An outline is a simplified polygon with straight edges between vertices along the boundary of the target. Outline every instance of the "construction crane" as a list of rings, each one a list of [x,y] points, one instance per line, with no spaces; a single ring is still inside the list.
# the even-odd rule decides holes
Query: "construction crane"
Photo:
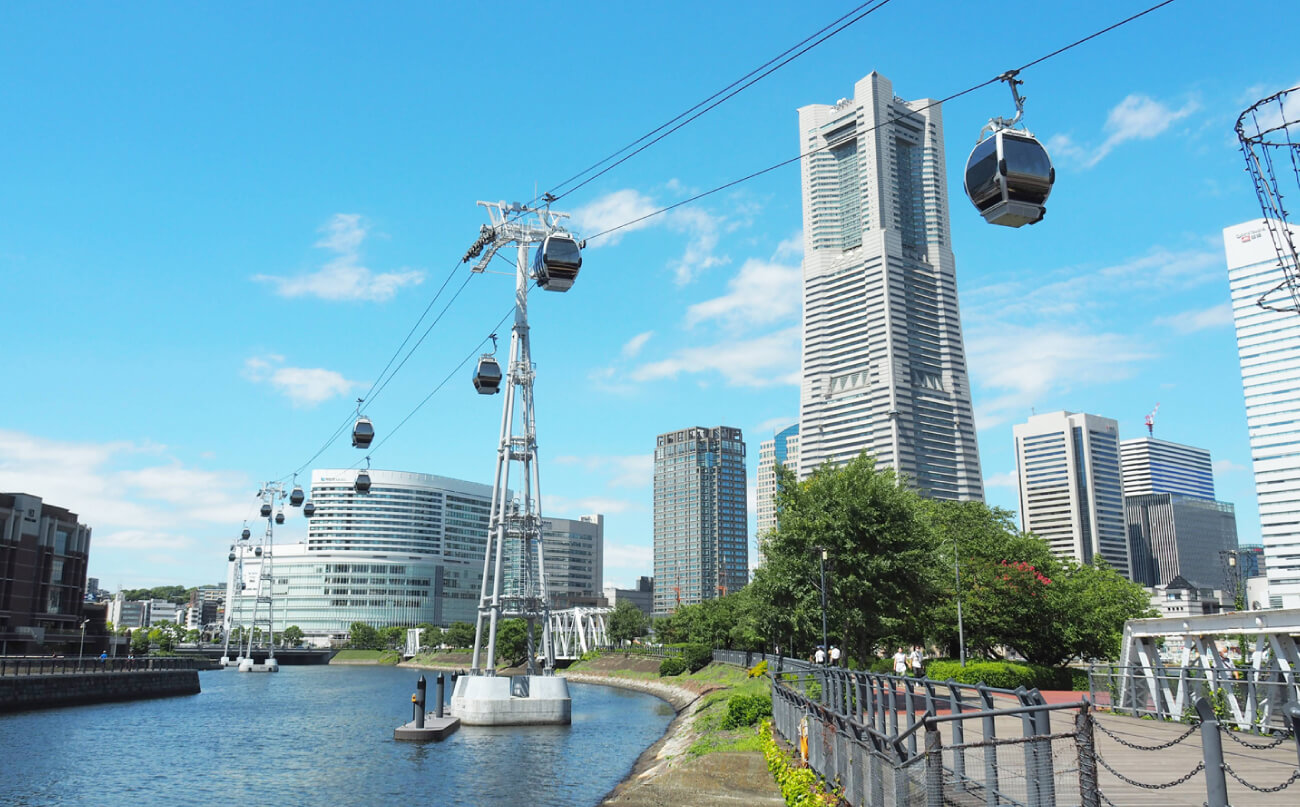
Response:
[[[1158,411],[1160,405],[1158,401],[1154,408],[1145,416],[1144,421],[1145,424],[1148,429],[1149,435],[1153,437],[1155,417]]]

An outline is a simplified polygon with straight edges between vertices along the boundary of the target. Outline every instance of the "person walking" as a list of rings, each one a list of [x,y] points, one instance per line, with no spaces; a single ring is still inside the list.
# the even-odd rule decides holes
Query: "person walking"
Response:
[[[914,676],[919,678],[923,676],[923,664],[924,658],[922,650],[920,646],[914,646],[909,657],[910,665]]]
[[[830,662],[832,666],[839,666],[839,662],[841,657],[841,652],[839,648],[833,645],[830,649]]]
[[[907,657],[901,645],[893,656],[893,667],[895,675],[900,676],[905,676],[907,669]]]
[[[826,654],[823,646],[818,646],[814,655],[814,662],[819,665],[824,665],[826,660]]]

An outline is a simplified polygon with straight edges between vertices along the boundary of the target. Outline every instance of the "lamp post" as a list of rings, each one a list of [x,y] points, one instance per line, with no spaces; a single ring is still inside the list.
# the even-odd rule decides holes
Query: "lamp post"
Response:
[[[960,663],[963,668],[966,666],[966,656],[964,642],[964,629],[960,589],[961,584],[958,546],[955,534],[953,541],[954,547],[954,564],[956,588],[956,597],[957,619],[959,635],[959,653]]]
[[[84,647],[85,629],[88,622],[88,619],[83,618],[80,623],[80,641],[78,657],[78,671],[80,672],[82,668],[84,652]]]
[[[1241,590],[1241,578],[1239,562],[1239,550],[1224,550],[1220,553],[1224,555],[1227,568],[1227,580],[1233,600],[1233,606],[1235,610],[1245,610],[1244,596],[1245,592]]]
[[[828,550],[824,547],[816,547],[819,552],[821,605],[822,625],[822,647],[825,654],[824,658],[829,658],[829,648],[827,642],[827,598],[825,568],[828,555]]]

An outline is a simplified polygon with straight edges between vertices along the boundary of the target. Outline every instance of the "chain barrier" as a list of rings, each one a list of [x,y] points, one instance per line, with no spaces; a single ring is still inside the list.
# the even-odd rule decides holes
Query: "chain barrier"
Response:
[[[1097,790],[1097,794],[1107,807],[1117,807],[1106,795],[1099,790]]]
[[[973,749],[1031,743],[1044,741],[1069,740],[1077,740],[1078,736],[1075,731],[1051,734],[1037,735],[1026,737],[998,737],[988,740],[967,743],[947,745],[942,746],[944,751]]]
[[[1235,742],[1245,747],[1257,750],[1267,750],[1278,746],[1289,738],[1285,735],[1280,735],[1271,742],[1266,744],[1255,744],[1244,741],[1236,736],[1236,732],[1230,731],[1222,732]]]
[[[1168,742],[1152,746],[1139,745],[1125,740],[1106,728],[1097,720],[1092,724],[1104,734],[1120,744],[1129,748],[1142,751],[1158,751],[1172,747],[1185,740],[1195,733],[1199,727],[1199,723],[1191,725],[1184,734]]]
[[[1113,768],[1098,754],[1095,759],[1112,774],[1125,783],[1137,787],[1150,790],[1159,790],[1171,788],[1186,782],[1205,769],[1205,762],[1199,762],[1191,771],[1175,780],[1164,784],[1149,784],[1130,779],[1121,774]]]
[[[1238,782],[1253,791],[1261,793],[1275,793],[1285,789],[1300,779],[1300,768],[1293,772],[1289,778],[1277,786],[1271,787],[1262,787],[1254,785],[1247,781],[1235,772],[1230,765],[1225,761],[1223,766],[1227,773]]]

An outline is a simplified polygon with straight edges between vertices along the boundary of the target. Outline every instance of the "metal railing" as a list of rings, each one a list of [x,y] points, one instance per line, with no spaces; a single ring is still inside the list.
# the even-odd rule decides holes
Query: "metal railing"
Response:
[[[88,674],[142,671],[186,670],[206,670],[211,664],[205,659],[178,657],[106,658],[94,657],[0,657],[0,676],[17,676],[83,673]]]
[[[1091,717],[1086,702],[1047,705],[1036,690],[1008,690],[811,666],[800,660],[798,671],[778,672],[768,662],[772,681],[774,725],[779,734],[806,754],[807,764],[826,781],[843,790],[843,798],[854,807],[894,807],[898,805],[944,805],[960,795],[961,803],[1047,807],[1058,804],[1099,805]],[[1062,710],[1078,710],[1068,731],[1052,733],[1050,714]]]
[[[598,652],[620,654],[631,656],[641,656],[655,658],[674,658],[683,656],[684,652],[683,647],[673,647],[658,645],[634,645],[625,646],[611,645],[602,645],[595,648]],[[718,651],[714,651],[715,659]]]

